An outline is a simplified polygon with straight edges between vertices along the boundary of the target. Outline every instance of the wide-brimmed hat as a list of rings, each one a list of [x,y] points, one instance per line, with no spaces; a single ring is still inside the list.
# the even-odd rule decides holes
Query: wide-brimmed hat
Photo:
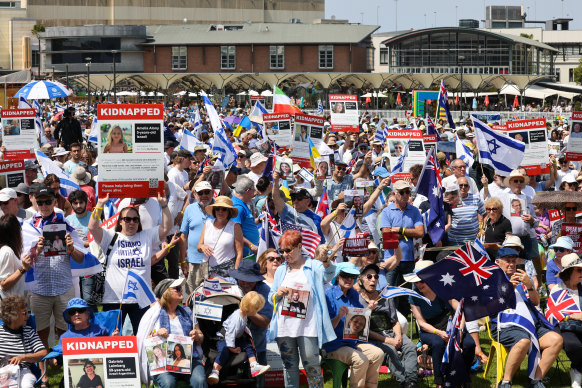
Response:
[[[87,170],[83,167],[78,166],[75,170],[74,170],[70,177],[76,184],[81,185],[86,185],[90,182],[92,177],[90,173],[86,171]]]
[[[225,196],[220,196],[216,198],[214,203],[207,206],[206,207],[205,209],[208,214],[213,214],[213,208],[216,207],[220,207],[229,208],[230,218],[234,218],[237,217],[238,213],[238,209],[234,207],[233,208],[233,203],[231,199],[229,197]]]
[[[186,281],[186,279],[185,278],[177,279],[167,278],[169,279],[164,279],[157,284],[154,290],[154,292],[157,298],[160,299],[165,292],[166,291],[170,288],[178,287],[183,285]]]
[[[247,282],[257,282],[265,280],[265,279],[261,273],[260,265],[256,262],[252,260],[246,259],[242,260],[237,269],[229,269],[229,275],[235,279]]]
[[[69,154],[70,151],[68,151],[63,147],[58,147],[54,149],[54,153],[53,156],[63,156]]]
[[[568,236],[559,236],[555,243],[549,246],[549,249],[561,248],[569,250],[573,250],[574,248],[574,244],[572,239]]]
[[[571,254],[564,255],[561,260],[562,268],[563,269],[559,272],[561,273],[570,268],[577,267],[582,267],[582,259],[575,253],[569,253]]]
[[[502,244],[502,247],[517,247],[521,249],[521,250],[525,249],[521,242],[521,240],[519,236],[511,235],[506,237]]]
[[[378,176],[384,179],[390,176],[390,174],[386,168],[382,167],[378,167],[373,171],[372,176]]]
[[[263,162],[267,162],[268,160],[269,159],[259,152],[256,152],[252,154],[250,158],[250,168],[255,167],[261,163]]]
[[[433,262],[428,260],[420,260],[415,263],[414,272],[403,275],[404,280],[409,283],[414,283],[422,281],[422,279],[416,274],[420,271],[428,267],[433,264]]]
[[[517,169],[512,171],[511,172],[508,177],[505,178],[504,181],[505,186],[509,186],[510,181],[514,178],[520,178],[524,179],[524,184],[528,184],[529,182],[529,177],[524,175],[518,170]]]
[[[68,313],[70,309],[86,309],[89,313],[89,319],[93,319],[93,312],[92,310],[86,301],[80,298],[72,298],[68,303],[67,307],[63,312],[63,317],[65,321],[69,324],[72,324]]]

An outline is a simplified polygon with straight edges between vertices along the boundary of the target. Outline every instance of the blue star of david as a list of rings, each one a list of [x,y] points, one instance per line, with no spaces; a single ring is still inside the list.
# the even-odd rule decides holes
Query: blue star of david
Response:
[[[136,291],[138,290],[137,283],[138,282],[128,281],[128,290],[132,290]]]
[[[490,139],[492,140],[487,140],[488,145],[490,153],[492,154],[496,154],[496,150],[499,148],[501,148],[501,146],[497,145],[495,139]]]

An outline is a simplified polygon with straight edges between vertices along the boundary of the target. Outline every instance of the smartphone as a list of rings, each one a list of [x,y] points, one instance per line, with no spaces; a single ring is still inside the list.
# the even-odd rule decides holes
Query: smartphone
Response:
[[[517,264],[516,267],[517,270],[523,270],[525,273],[525,264]]]

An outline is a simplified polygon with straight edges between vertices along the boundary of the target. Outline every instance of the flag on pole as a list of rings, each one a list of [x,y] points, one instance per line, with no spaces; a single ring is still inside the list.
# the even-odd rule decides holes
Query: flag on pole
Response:
[[[324,110],[323,105],[321,101],[321,99],[318,100],[318,105],[316,114],[322,116],[324,115]]]
[[[278,242],[281,234],[275,231],[271,227],[269,217],[266,213],[262,222],[259,226],[259,241],[258,248],[256,256],[260,257],[263,252],[270,248],[276,249],[278,252]]]
[[[194,154],[194,150],[197,145],[202,145],[202,142],[199,141],[194,135],[194,134],[187,129],[184,129],[183,132],[182,138],[180,143],[180,147],[181,149],[185,149]]]
[[[376,129],[375,135],[374,137],[374,141],[381,141],[383,146],[385,141],[387,131],[386,124],[383,120],[382,118],[378,123]]]
[[[441,367],[441,371],[445,378],[445,385],[458,387],[462,386],[466,383],[471,381],[470,375],[468,374],[464,359],[462,354],[461,337],[462,328],[461,327],[463,312],[463,306],[464,302],[462,299],[458,305],[457,309],[453,318],[449,323],[446,331],[449,335],[449,340],[446,347],[443,356]]]
[[[311,139],[312,138],[308,138],[309,149],[309,153],[310,161],[312,168],[315,169],[316,168],[315,163],[315,158],[320,157],[322,156],[314,145]]]
[[[327,192],[327,188],[328,187],[324,186],[322,195],[321,196],[316,208],[316,214],[320,216],[322,219],[328,215],[329,213],[329,204]]]
[[[303,112],[293,104],[291,103],[291,99],[280,89],[274,84],[273,97],[273,113],[282,113],[295,115],[296,114],[302,114]]]
[[[479,152],[480,163],[491,165],[495,170],[506,173],[507,176],[513,170],[517,169],[523,160],[525,148],[525,144],[499,132],[493,130],[486,124],[477,119],[475,116],[472,116],[477,144]]]
[[[417,193],[424,195],[428,200],[430,204],[430,208],[428,211],[428,216],[426,225],[427,231],[434,245],[441,240],[444,234],[446,221],[445,220],[444,204],[443,197],[441,180],[437,165],[436,148],[432,147],[428,154],[424,166],[417,183]]]
[[[344,220],[340,226],[340,233],[342,233],[342,237],[350,238],[351,237],[352,238],[356,236],[355,228],[356,224],[355,215],[356,210],[355,208],[351,208]]]
[[[275,155],[269,155],[263,172],[261,177],[267,177],[271,182],[272,180],[272,175],[276,168],[275,166],[276,158],[275,160]]]
[[[474,158],[472,153],[470,149],[464,144],[462,140],[457,137],[455,137],[455,141],[456,151],[457,158],[463,160],[468,167],[471,167],[472,166],[474,162]],[[466,174],[468,177],[468,168],[466,170]]]
[[[212,128],[215,133],[221,130],[224,132],[220,119],[216,110],[207,95],[204,91],[200,91],[200,94],[205,105],[207,115],[211,123]]]
[[[574,313],[578,313],[582,312],[576,304],[574,299],[568,290],[561,290],[550,294],[550,296],[547,301],[547,308],[545,314],[546,319],[555,326],[567,316]]]
[[[195,134],[196,138],[200,139],[200,137],[202,129],[202,122],[200,114],[199,109],[196,109],[194,113],[194,119],[191,121],[193,125],[193,133]]]
[[[141,276],[130,269],[127,273],[126,277],[126,281],[122,298],[122,302],[127,303],[137,302],[140,308],[145,308],[157,300],[150,286]]]
[[[445,108],[446,115],[449,125],[452,130],[456,128],[449,109],[448,99],[448,95],[444,80],[442,78],[437,101],[437,112],[439,112],[439,107]]]
[[[72,181],[70,177],[60,168],[47,156],[42,152],[36,149],[35,153],[43,174],[45,178],[49,174],[55,174],[59,178],[60,182],[60,190],[62,195],[66,197],[72,192],[76,190],[80,190],[80,186],[76,183]]]
[[[427,123],[426,128],[427,126],[427,134],[430,135],[436,135],[436,137],[437,141],[441,141],[440,135],[437,130],[436,127],[430,117],[429,118],[427,114],[426,121]]]
[[[203,284],[203,288],[202,293],[206,296],[214,294],[222,293],[222,288],[218,279],[206,279]]]
[[[296,225],[282,222],[281,225],[282,232],[284,233],[288,230],[296,230],[300,232],[302,237],[302,242],[303,250],[307,253],[313,258],[314,257],[316,248],[318,247],[321,241],[319,234],[299,225]]]

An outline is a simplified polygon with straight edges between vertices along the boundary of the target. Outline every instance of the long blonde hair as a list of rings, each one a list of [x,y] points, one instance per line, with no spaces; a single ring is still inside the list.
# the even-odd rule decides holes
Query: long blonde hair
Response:
[[[112,126],[112,127],[108,134],[107,138],[107,142],[104,148],[103,153],[107,153],[110,151],[112,144],[112,132],[116,130],[116,129],[120,131],[121,133],[121,140],[120,140],[123,145],[123,153],[127,152],[127,145],[124,140],[124,137],[123,132],[120,126],[116,124],[116,125]]]

